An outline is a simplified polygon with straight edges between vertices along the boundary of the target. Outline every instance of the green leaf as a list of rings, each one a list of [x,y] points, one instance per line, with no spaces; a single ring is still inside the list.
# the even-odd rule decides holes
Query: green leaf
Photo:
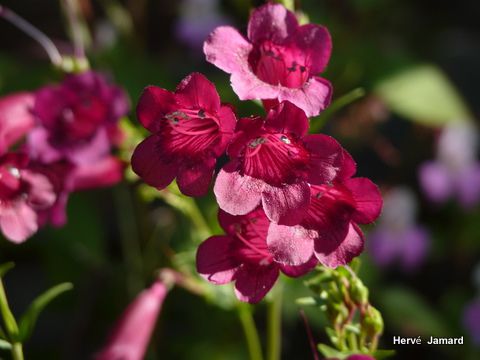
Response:
[[[8,341],[2,340],[0,338],[0,349],[5,350],[11,350],[12,346]]]
[[[346,355],[332,347],[329,346],[325,344],[319,344],[318,347],[319,350],[322,354],[323,355],[328,358],[334,358],[343,359],[347,356]]]
[[[430,305],[426,303],[423,299],[413,292],[405,288],[389,288],[380,298],[381,308],[386,323],[391,329],[395,328],[395,331],[405,333],[407,332],[422,335],[445,337],[451,335],[449,329],[438,312]]]
[[[29,338],[32,333],[38,317],[43,310],[50,302],[61,294],[73,288],[73,285],[70,283],[63,283],[53,287],[46,291],[35,299],[31,304],[20,320],[19,325],[20,330],[19,335],[19,340],[22,342]]]
[[[442,71],[438,68],[432,65],[422,65],[410,68],[386,79],[376,86],[375,92],[393,111],[410,120],[431,126],[442,126],[448,122],[459,121],[464,121],[472,118],[470,111],[453,85]]]
[[[8,262],[1,265],[0,266],[0,278],[3,278],[5,274],[15,266],[14,262]]]

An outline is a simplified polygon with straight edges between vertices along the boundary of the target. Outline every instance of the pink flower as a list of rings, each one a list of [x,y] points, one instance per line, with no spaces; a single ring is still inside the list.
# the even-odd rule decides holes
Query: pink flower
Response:
[[[47,177],[28,168],[28,158],[25,154],[13,153],[7,153],[0,156],[0,227],[4,235],[13,242],[20,243],[24,241],[38,230],[39,224],[38,214],[37,213],[52,206],[56,198],[52,185]]]
[[[228,26],[219,27],[213,31],[203,46],[207,60],[231,75],[232,87],[241,100],[256,99],[282,101],[287,100],[304,110],[308,116],[314,116],[327,107],[331,99],[331,84],[326,80],[315,75],[325,70],[330,57],[332,45],[330,35],[327,29],[319,25],[311,24],[299,26],[295,14],[278,4],[267,4],[254,10],[251,15],[248,26],[248,41],[235,29]]]
[[[34,96],[29,93],[17,93],[0,98],[0,154],[6,152],[10,146],[22,138],[34,125],[34,119],[31,113],[34,101]]]
[[[167,287],[162,282],[158,281],[149,288],[140,293],[132,303],[127,308],[115,326],[105,346],[95,357],[96,360],[139,360],[143,359],[158,316],[167,293]]]
[[[233,216],[219,210],[219,221],[221,226],[225,231],[227,235],[212,236],[200,245],[197,252],[197,270],[201,276],[210,282],[218,285],[235,282],[235,294],[239,300],[251,303],[257,303],[265,296],[275,283],[279,275],[280,271],[289,276],[296,277],[303,275],[310,271],[317,263],[313,256],[308,263],[299,266],[290,266],[277,263],[267,246],[266,240],[268,229],[270,223],[260,207],[244,216]]]
[[[79,74],[68,75],[60,85],[52,85],[46,86],[37,91],[33,111],[39,124],[28,136],[28,150],[32,157],[44,163],[51,163],[61,160],[67,160],[77,165],[91,164],[110,154],[112,145],[119,136],[118,120],[128,113],[129,107],[127,98],[122,89],[117,86],[109,84],[101,74],[91,71]]]
[[[265,120],[261,118],[244,118],[239,121],[234,138],[227,151],[231,159],[219,173],[214,187],[214,191],[220,208],[233,215],[243,215],[251,211],[261,204],[268,218],[272,221],[286,225],[298,224],[310,202],[310,188],[308,184],[324,184],[334,179],[343,158],[341,146],[332,138],[324,135],[307,135],[308,119],[302,110],[288,102],[283,102],[269,112]]]
[[[345,152],[344,163],[342,170],[337,178],[332,184],[311,186],[311,198],[306,215],[299,225],[292,227],[271,223],[267,239],[268,249],[274,256],[275,261],[286,265],[297,266],[308,262],[313,254],[321,264],[330,267],[335,267],[346,264],[362,252],[364,244],[364,236],[357,224],[367,224],[373,222],[379,215],[383,204],[379,190],[368,178],[351,178],[355,171],[355,164],[349,155]]]
[[[136,147],[132,159],[132,168],[146,183],[159,189],[163,189],[176,178],[179,188],[187,196],[200,196],[206,193],[212,178],[217,158],[224,152],[227,145],[233,134],[236,121],[235,115],[230,107],[226,105],[221,105],[219,96],[214,85],[199,73],[193,73],[186,77],[179,85],[174,93],[158,87],[150,86],[145,89],[139,101],[137,109],[137,115],[143,126],[153,133]]]

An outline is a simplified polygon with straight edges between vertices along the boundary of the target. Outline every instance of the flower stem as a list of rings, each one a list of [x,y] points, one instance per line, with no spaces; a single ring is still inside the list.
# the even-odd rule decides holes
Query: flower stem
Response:
[[[62,3],[64,10],[69,26],[69,30],[70,34],[74,47],[74,53],[76,58],[81,59],[85,59],[85,37],[87,32],[87,28],[82,20],[78,2],[78,0],[62,0]]]
[[[279,360],[281,353],[281,326],[282,304],[282,294],[283,288],[281,283],[279,282],[275,288],[273,294],[273,300],[268,304],[267,323],[267,360]]]
[[[42,32],[24,19],[8,8],[4,6],[0,5],[0,17],[2,17],[21,30],[32,38],[40,44],[44,49],[49,57],[52,64],[58,67],[61,67],[63,60],[61,55],[54,43]]]
[[[12,350],[11,348],[12,358],[14,360],[22,360],[24,359],[23,352],[22,344],[18,342],[12,344]]]
[[[263,357],[259,337],[252,314],[251,309],[252,308],[245,304],[240,304],[238,308],[238,313],[246,339],[250,357],[251,360],[263,360]]]
[[[10,309],[4,288],[2,279],[0,277],[0,310],[8,337],[11,342],[12,347],[11,350],[13,360],[23,360],[23,355],[22,344],[16,341],[12,341],[14,339],[18,336],[19,331],[17,323]]]

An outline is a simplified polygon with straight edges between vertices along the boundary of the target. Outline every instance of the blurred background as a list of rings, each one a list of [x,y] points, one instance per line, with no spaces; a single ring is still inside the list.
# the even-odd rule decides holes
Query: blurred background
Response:
[[[358,176],[368,176],[380,186],[386,199],[382,217],[367,232],[367,250],[362,256],[360,276],[369,287],[371,302],[382,312],[386,326],[381,348],[395,348],[398,359],[480,359],[480,171],[477,141],[480,112],[480,70],[480,2],[473,0],[332,0],[304,0],[298,3],[311,22],[327,25],[333,39],[333,54],[324,76],[334,84],[334,102],[346,105],[312,120],[312,125],[337,138],[351,153],[358,163]],[[160,199],[152,200],[137,181],[125,181],[113,188],[73,194],[68,206],[68,224],[62,229],[45,228],[21,246],[0,240],[0,262],[15,261],[16,267],[5,277],[5,286],[14,313],[20,314],[34,297],[52,285],[69,280],[75,289],[56,300],[41,314],[34,336],[25,346],[26,359],[86,359],[101,347],[112,324],[132,298],[152,281],[156,269],[190,262],[194,255],[195,237],[187,219]],[[191,71],[200,71],[216,84],[223,101],[233,103],[242,117],[263,112],[255,103],[241,103],[229,86],[229,76],[205,61],[201,44],[211,30],[221,24],[231,24],[245,33],[250,9],[263,1],[229,0],[80,0],[81,8],[90,34],[88,55],[93,68],[103,71],[128,91],[133,109],[142,89],[151,83],[170,90]],[[219,290],[217,299],[204,300],[176,287],[166,299],[147,359],[244,359],[248,356],[235,312],[225,294]],[[39,45],[5,21],[0,21],[0,95],[36,88],[62,78],[52,67]],[[1,1],[47,34],[65,54],[72,51],[60,2],[52,0]],[[293,299],[310,295],[300,282],[286,279],[283,325],[283,359],[312,359],[305,327]],[[465,336],[464,346],[393,346],[392,336]],[[316,341],[326,342],[323,314],[307,307],[306,312]],[[215,223],[216,205],[210,194],[198,201],[209,222],[220,231]],[[265,325],[263,304],[258,306],[255,316],[262,335]],[[132,110],[129,125],[139,127]],[[133,147],[138,139],[127,139]]]

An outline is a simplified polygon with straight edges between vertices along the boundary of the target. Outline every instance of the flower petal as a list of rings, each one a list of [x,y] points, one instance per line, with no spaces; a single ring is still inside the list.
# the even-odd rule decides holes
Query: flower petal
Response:
[[[34,125],[34,119],[31,113],[31,109],[34,103],[34,98],[32,94],[28,93],[17,93],[1,98],[0,101],[0,153],[4,152],[12,145],[29,131]]]
[[[233,215],[243,215],[251,211],[257,207],[261,199],[261,193],[265,185],[262,181],[250,177],[245,175],[243,177],[236,169],[235,162],[230,162],[219,171],[214,187],[214,192],[220,208]]]
[[[273,286],[278,278],[279,274],[278,267],[272,264],[265,266],[261,265],[255,266],[250,266],[246,264],[240,268],[239,268],[234,278],[235,280],[235,294],[239,300],[250,303],[257,303],[263,299]]]
[[[346,180],[352,177],[356,172],[356,163],[350,154],[346,150],[342,148],[342,152],[343,156],[342,165],[337,175],[337,180],[342,181],[342,180]]]
[[[340,170],[343,160],[343,150],[336,140],[329,136],[320,134],[307,135],[303,140],[307,148],[311,152],[309,168],[308,182],[312,184],[323,184],[334,180]]]
[[[460,172],[456,179],[456,184],[458,196],[460,202],[464,208],[469,209],[476,205],[480,200],[480,163],[474,163],[468,166]]]
[[[53,185],[45,175],[37,173],[32,172],[28,170],[22,170],[21,175],[23,180],[27,182],[30,186],[30,191],[28,192],[28,196],[27,200],[29,205],[36,210],[40,209],[44,209],[50,207],[55,202],[56,198],[54,191]]]
[[[292,88],[284,87],[278,88],[278,101],[289,101],[306,112],[306,116],[311,117],[316,116],[330,104],[332,95],[332,85],[325,79],[318,77],[311,77],[303,86],[302,88]],[[273,99],[273,96],[269,97]]]
[[[266,4],[266,5],[259,7],[253,11],[250,17],[248,27],[248,39],[254,43],[264,40],[271,40],[276,43],[280,43],[281,42],[296,31],[298,27],[298,23],[295,15],[280,4]]]
[[[436,161],[432,161],[423,164],[420,168],[419,175],[420,184],[425,194],[431,201],[438,202],[444,202],[454,193],[454,182],[451,172],[441,163]]]
[[[133,171],[143,179],[146,183],[159,189],[163,189],[173,181],[177,173],[178,167],[176,163],[165,163],[161,156],[161,148],[159,142],[159,137],[155,135],[151,135],[139,144],[134,151],[131,162]]]
[[[216,162],[216,159],[212,157],[207,157],[205,160],[190,164],[183,164],[178,171],[177,179],[177,183],[181,192],[188,196],[196,197],[204,195],[207,193],[213,176]]]
[[[38,230],[37,215],[33,209],[23,200],[19,200],[9,204],[2,205],[0,209],[0,227],[6,238],[15,243],[21,243],[34,234]]]
[[[280,268],[282,272],[286,275],[290,277],[299,277],[304,275],[308,273],[314,269],[317,266],[318,262],[317,258],[313,255],[310,260],[306,263],[298,266],[292,266],[280,264]]]
[[[329,32],[325,27],[315,24],[307,24],[298,28],[295,34],[293,35],[291,40],[294,44],[302,53],[306,60],[305,64],[308,66],[311,74],[317,74],[324,71],[324,70],[327,65],[331,55],[332,47],[332,41]]]
[[[382,199],[381,194],[378,188],[373,182],[366,178],[355,178],[344,181],[344,184],[350,191],[356,204],[355,207],[355,211],[352,218],[354,222],[362,224],[367,224],[376,220],[380,214],[383,202]]]
[[[72,174],[72,182],[73,190],[81,190],[113,185],[121,181],[125,164],[114,156],[107,156],[88,165],[80,165],[75,168]]]
[[[348,264],[353,258],[359,255],[363,251],[364,243],[364,238],[362,233],[358,226],[350,223],[346,229],[346,233],[343,228],[335,229],[330,229],[324,233],[320,233],[319,237],[315,243],[315,254],[320,263],[331,268],[335,268],[339,266]]]
[[[266,186],[262,195],[262,204],[268,218],[273,222],[284,225],[298,225],[304,216],[310,202],[310,190],[309,186],[305,181],[292,184],[286,184],[279,187],[267,185]]]
[[[225,284],[231,282],[240,264],[232,254],[231,250],[233,239],[228,236],[212,236],[203,242],[198,248],[196,256],[196,265],[198,273],[207,280],[215,284]]]
[[[269,251],[272,253],[276,262],[285,265],[296,266],[308,263],[312,257],[314,250],[314,240],[318,235],[316,231],[306,229],[301,226],[287,226],[271,223],[269,227],[267,238],[267,243]]]
[[[303,110],[289,102],[286,101],[281,103],[275,108],[269,111],[265,121],[265,125],[276,130],[278,133],[293,133],[300,137],[306,136],[309,126],[309,122]]]
[[[178,106],[176,102],[174,94],[164,89],[154,86],[147,86],[143,91],[140,97],[136,110],[137,117],[145,128],[152,132],[157,132],[160,126],[161,120],[169,113],[176,110]]]
[[[214,84],[208,80],[205,76],[199,73],[192,73],[182,80],[178,86],[175,93],[177,102],[182,105],[188,108],[208,110],[215,113],[220,107],[220,98]]]

